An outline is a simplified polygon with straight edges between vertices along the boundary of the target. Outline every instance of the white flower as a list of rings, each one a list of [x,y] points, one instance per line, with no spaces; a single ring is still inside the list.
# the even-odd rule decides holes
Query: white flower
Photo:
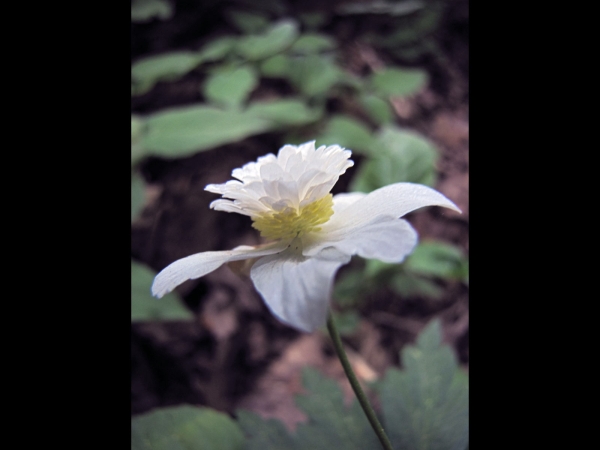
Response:
[[[251,266],[250,276],[272,313],[282,321],[303,331],[311,332],[323,326],[326,321],[334,276],[340,266],[349,262],[352,255],[399,263],[413,250],[417,242],[417,234],[408,222],[399,218],[418,208],[434,205],[446,207],[460,212],[456,205],[438,192],[426,186],[409,183],[396,183],[376,190],[368,194],[358,193],[331,195],[330,191],[339,178],[354,163],[349,159],[351,152],[336,145],[315,148],[314,141],[297,146],[285,145],[279,150],[278,155],[269,154],[232,171],[232,176],[238,180],[205,186],[207,191],[221,194],[224,198],[213,201],[209,206],[213,209],[247,215],[253,220],[253,226],[270,242],[256,247],[240,246],[230,251],[213,251],[195,254],[174,262],[156,275],[151,292],[159,298],[187,280],[201,277],[228,262],[256,258],[256,262]]]

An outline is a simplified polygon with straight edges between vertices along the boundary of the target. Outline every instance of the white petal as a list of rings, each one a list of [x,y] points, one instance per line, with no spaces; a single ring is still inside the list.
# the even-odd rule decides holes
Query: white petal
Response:
[[[378,216],[365,225],[351,229],[347,229],[336,235],[336,241],[322,241],[317,244],[307,245],[304,252],[307,256],[316,255],[331,246],[348,255],[358,255],[364,258],[372,259],[378,259],[385,262],[394,263],[402,262],[406,256],[412,252],[418,241],[418,234],[406,220],[395,218],[391,216]]]
[[[443,195],[435,190],[424,185],[409,183],[396,183],[375,190],[353,203],[352,206],[335,213],[329,221],[322,226],[322,233],[337,233],[342,230],[358,228],[367,224],[375,217],[383,215],[398,218],[418,208],[429,206],[443,206],[461,212],[457,206]]]
[[[306,258],[298,255],[289,250],[276,255],[268,256],[260,259],[253,265],[250,275],[256,288],[273,314],[283,322],[303,331],[311,332],[316,330],[325,324],[327,316],[334,277],[338,268],[349,261],[350,257],[331,249],[326,249],[318,257]]]
[[[367,194],[360,192],[354,192],[350,193],[341,193],[333,196],[333,207],[334,213],[340,212],[344,209],[356,202],[358,200],[366,196]]]
[[[177,286],[190,279],[195,279],[205,275],[215,270],[226,262],[239,260],[274,254],[283,250],[287,245],[284,243],[275,243],[270,245],[260,247],[240,246],[232,250],[224,251],[212,251],[195,254],[178,260],[174,262],[161,271],[155,278],[152,287],[152,294],[159,298],[170,292]]]

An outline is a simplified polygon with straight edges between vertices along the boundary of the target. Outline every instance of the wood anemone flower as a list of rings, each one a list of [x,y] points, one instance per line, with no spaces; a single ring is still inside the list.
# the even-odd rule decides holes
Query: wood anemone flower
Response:
[[[244,214],[252,219],[253,225],[269,243],[258,246],[240,246],[228,251],[212,251],[195,254],[173,262],[157,275],[152,286],[152,294],[160,298],[188,279],[195,279],[210,273],[225,263],[248,259],[256,259],[250,270],[250,277],[272,313],[283,322],[305,332],[315,331],[326,323],[334,276],[340,266],[349,262],[352,255],[399,263],[415,248],[418,239],[416,232],[409,223],[399,218],[418,208],[435,205],[449,208],[460,212],[456,205],[440,193],[426,186],[412,183],[398,183],[386,186],[369,193],[349,193],[332,196],[330,191],[341,175],[354,164],[349,158],[352,152],[337,145],[316,147],[314,141],[297,146],[285,144],[276,155],[269,154],[232,171],[233,180],[220,184],[209,184],[205,190],[223,195],[221,199],[215,200],[209,206],[216,210]]]

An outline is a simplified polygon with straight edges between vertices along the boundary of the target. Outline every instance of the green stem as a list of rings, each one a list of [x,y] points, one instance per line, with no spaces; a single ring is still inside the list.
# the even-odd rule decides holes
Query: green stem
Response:
[[[360,385],[358,380],[350,364],[347,356],[344,350],[342,342],[330,313],[327,320],[327,327],[337,353],[345,372],[362,408],[366,415],[372,427],[385,450],[393,450],[392,446],[385,432],[366,396]]]

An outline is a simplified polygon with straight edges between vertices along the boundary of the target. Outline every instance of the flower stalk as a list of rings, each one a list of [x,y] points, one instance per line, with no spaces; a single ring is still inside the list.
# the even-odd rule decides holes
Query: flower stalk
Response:
[[[344,350],[342,341],[333,320],[331,313],[327,317],[327,327],[333,343],[334,347],[350,383],[358,399],[360,404],[380,442],[385,450],[393,450],[391,443],[377,417],[354,372]]]

